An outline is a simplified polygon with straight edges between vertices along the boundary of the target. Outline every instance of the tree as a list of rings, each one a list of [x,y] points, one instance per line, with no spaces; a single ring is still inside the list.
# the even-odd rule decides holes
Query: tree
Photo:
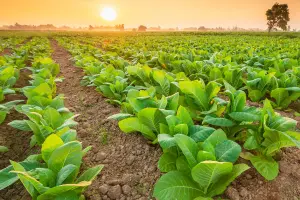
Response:
[[[287,24],[289,20],[290,22],[289,13],[288,4],[283,4],[275,3],[272,7],[272,8],[267,10],[266,13],[267,18],[268,22],[267,23],[269,33],[273,28],[277,27],[280,28],[285,31],[287,30]]]
[[[124,29],[124,24],[118,24],[120,25],[115,25],[115,28],[121,31],[124,31],[125,27]]]
[[[141,25],[138,27],[138,31],[146,31],[147,29],[147,27],[143,25]]]

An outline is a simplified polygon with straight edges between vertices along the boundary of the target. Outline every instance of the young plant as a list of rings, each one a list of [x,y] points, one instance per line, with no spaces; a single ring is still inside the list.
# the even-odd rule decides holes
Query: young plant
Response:
[[[220,90],[220,86],[215,82],[209,82],[206,86],[203,80],[199,80],[201,81],[180,81],[179,83],[179,87],[181,91],[185,96],[185,104],[189,106],[189,110],[195,114],[197,119],[203,119],[206,115],[213,114],[220,115],[223,111],[225,108],[217,102],[218,100],[216,96]]]
[[[264,106],[262,111],[260,123],[257,129],[249,129],[248,131],[247,138],[244,144],[244,148],[251,151],[256,150],[255,154],[249,153],[243,154],[243,158],[250,160],[253,165],[258,171],[262,176],[268,180],[272,180],[276,178],[278,174],[279,170],[279,166],[277,162],[272,157],[282,148],[287,147],[291,147],[295,146],[300,148],[300,133],[296,132],[295,133],[296,121],[289,118],[283,117],[276,113],[274,111],[269,100],[264,100]]]
[[[31,138],[31,146],[36,145],[34,144],[42,145],[48,136],[53,133],[58,132],[60,137],[65,141],[72,141],[76,139],[76,131],[69,128],[78,125],[73,119],[77,116],[69,112],[65,112],[59,113],[55,108],[48,107],[44,110],[38,107],[33,108],[28,111],[23,113],[30,119],[28,120],[15,120],[9,123],[9,125],[17,129],[25,131],[32,131],[34,135]]]
[[[158,199],[185,199],[189,200],[200,199],[211,199],[215,196],[223,193],[228,185],[238,176],[249,168],[247,165],[243,164],[234,165],[233,163],[237,160],[241,151],[241,147],[236,143],[227,139],[226,134],[221,130],[216,130],[204,136],[198,144],[193,139],[186,135],[178,134],[174,135],[174,137],[163,134],[159,135],[159,142],[164,151],[164,153],[159,161],[158,166],[161,171],[167,173],[160,178],[156,184],[154,190],[154,196]]]
[[[10,166],[5,170],[9,183],[4,186],[7,187],[18,179],[20,179],[26,189],[34,200],[63,199],[81,200],[85,199],[82,194],[85,189],[90,185],[92,180],[99,174],[103,167],[103,164],[87,170],[78,177],[79,172],[83,157],[90,148],[82,149],[81,142],[75,141],[64,143],[62,139],[55,134],[51,134],[45,141],[42,146],[41,155],[41,160],[44,164],[37,165],[36,162],[33,162],[34,166],[30,167],[24,167],[25,163],[18,163],[11,160],[12,167]],[[15,173],[18,176],[12,178]],[[2,170],[2,176],[4,174]]]
[[[253,70],[248,70],[248,79],[246,83],[246,87],[248,91],[248,95],[251,100],[252,101],[257,102],[261,100],[262,98],[266,96],[267,92],[271,91],[273,89],[277,88],[277,81],[275,76],[275,72],[268,73],[267,71],[261,70],[251,71]]]

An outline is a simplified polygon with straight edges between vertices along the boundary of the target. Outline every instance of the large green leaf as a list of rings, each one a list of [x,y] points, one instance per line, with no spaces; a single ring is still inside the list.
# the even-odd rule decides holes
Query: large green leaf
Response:
[[[20,179],[26,188],[29,188],[28,186],[30,185],[30,188],[32,187],[34,187],[36,191],[40,194],[42,194],[46,192],[49,188],[44,186],[43,185],[43,184],[34,178],[29,175],[28,173],[21,171],[12,171],[12,173],[17,173]],[[13,167],[15,164],[12,163]]]
[[[208,160],[215,161],[216,159],[216,158],[211,152],[203,151],[199,151],[197,155],[197,161],[200,162],[206,161]]]
[[[28,181],[25,177],[18,175],[18,176],[20,179],[25,188],[31,196],[32,198],[36,198],[38,194],[38,192],[29,180]],[[25,168],[20,164],[16,162],[12,161],[10,161],[12,166],[14,170],[14,171],[21,172],[26,172]]]
[[[140,122],[138,118],[134,117],[129,117],[131,118],[127,118],[120,121],[119,124],[120,129],[124,132],[127,133],[136,132],[134,131],[140,132],[147,138],[151,140],[155,140],[156,139],[156,135],[152,132],[152,130],[145,125],[144,125]]]
[[[81,155],[82,147],[82,146],[80,142],[76,141],[72,141],[72,142],[67,143],[59,147],[53,151],[48,161],[48,167],[55,172],[59,172],[63,167],[69,164],[72,164],[78,167],[79,168],[81,164],[82,158],[82,153]]]
[[[223,176],[227,175],[231,172],[233,168],[233,164],[229,162],[206,161],[203,161],[195,166],[192,170],[192,176],[195,181],[203,188],[203,194],[207,194],[209,187],[213,184],[219,181]]]
[[[75,179],[78,173],[79,169],[78,167],[72,164],[69,164],[65,166],[57,173],[56,184],[56,186],[68,183],[72,183]]]
[[[11,127],[24,131],[31,131],[31,129],[27,122],[29,121],[27,120],[15,120],[11,122],[7,125],[13,126]]]
[[[159,134],[158,137],[158,141],[160,145],[163,148],[161,149],[166,149],[171,147],[176,146],[176,142],[175,138],[167,134]]]
[[[91,181],[95,179],[97,175],[101,172],[104,167],[104,165],[99,165],[97,166],[96,166],[92,168],[90,168],[83,173],[76,181],[76,183],[78,183],[84,181]]]
[[[181,150],[182,152],[185,156],[190,166],[190,167],[194,167],[197,163],[197,159],[198,147],[196,142],[191,138],[185,135],[179,134],[178,134],[174,136],[174,138],[178,146]]]
[[[67,192],[73,191],[77,193],[79,192],[91,184],[91,182],[88,182],[84,181],[77,184],[66,184],[58,186],[51,188],[37,198],[37,200],[47,200],[56,199],[58,196],[63,195]]]
[[[193,199],[203,194],[196,183],[183,173],[176,171],[171,171],[161,177],[156,184],[154,188],[154,194],[153,196],[159,200],[168,200],[187,199]]]
[[[235,125],[235,123],[234,122],[230,120],[225,118],[221,118],[214,116],[207,115],[207,117],[206,115],[203,121],[203,123],[207,123],[215,126],[226,127],[230,127]]]
[[[1,190],[11,185],[16,182],[19,178],[18,178],[17,174],[13,173],[9,173],[13,170],[13,167],[11,165],[1,170],[0,171],[0,190]],[[19,163],[20,164],[21,164],[23,168],[27,171],[28,171],[44,166],[36,159],[39,157],[34,155],[27,158],[27,159]]]
[[[265,151],[266,155],[271,155],[275,152],[279,151],[281,148],[285,147],[289,147],[298,146],[296,147],[300,148],[300,140],[294,137],[294,135],[289,135],[289,134],[284,132],[280,132],[275,130],[266,129],[263,135],[265,139],[262,144],[262,145],[266,147]]]
[[[160,85],[162,90],[162,94],[167,96],[168,94],[169,96],[170,87],[170,83],[166,76],[166,74],[162,71],[157,70],[153,72],[153,79]]]
[[[209,98],[207,93],[206,92],[204,83],[200,81],[182,81],[180,82],[179,83],[179,87],[182,92],[187,95],[194,100],[194,103],[201,108],[203,108],[199,110],[205,110],[205,111],[209,110]]]
[[[276,178],[278,174],[279,170],[279,168],[278,164],[272,157],[268,157],[264,156],[260,155],[262,156],[252,156],[251,155],[250,160],[253,165],[257,170],[264,178],[268,180],[272,180]]]
[[[43,160],[47,163],[53,151],[64,144],[64,143],[60,137],[55,134],[51,134],[53,135],[48,136],[42,145],[41,153],[42,153]]]
[[[215,152],[217,160],[221,162],[230,162],[234,163],[238,159],[240,152],[241,154],[241,149],[240,145],[233,141],[229,140],[226,140],[222,142],[217,144],[215,148]]]
[[[209,142],[210,143],[214,146],[212,147],[216,147],[217,144],[221,143],[226,140],[227,140],[227,137],[225,133],[222,129],[217,129],[219,130],[215,130],[204,142],[205,143]]]
[[[156,108],[146,108],[138,112],[138,118],[140,122],[150,128],[151,130],[157,132],[155,133],[159,133],[160,129],[160,124],[167,124],[164,114],[158,109]]]
[[[238,165],[234,165],[231,172],[228,174],[222,177],[220,180],[213,184],[211,188],[209,189],[208,196],[213,197],[217,195],[219,195],[223,193],[226,189],[229,184],[233,181],[241,174],[245,171],[249,169],[250,167],[245,164],[236,164]]]
[[[171,171],[176,170],[176,160],[177,158],[174,154],[170,153],[164,153],[160,158],[158,164],[158,168],[159,168],[161,172],[167,172]]]
[[[181,105],[178,109],[177,113],[177,117],[179,118],[181,122],[187,124],[189,126],[193,126],[194,124],[194,123],[189,113],[186,108],[185,108],[182,106]]]

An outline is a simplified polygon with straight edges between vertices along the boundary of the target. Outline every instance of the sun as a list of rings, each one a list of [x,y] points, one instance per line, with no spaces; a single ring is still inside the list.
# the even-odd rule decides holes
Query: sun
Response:
[[[116,19],[117,15],[116,11],[112,8],[110,7],[104,7],[101,12],[100,14],[102,18],[108,21],[112,21]]]

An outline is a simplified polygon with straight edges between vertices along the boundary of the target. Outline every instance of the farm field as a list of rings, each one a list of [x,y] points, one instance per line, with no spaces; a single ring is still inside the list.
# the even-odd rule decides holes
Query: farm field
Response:
[[[0,36],[0,200],[15,199],[59,200],[63,199],[78,200],[105,200],[116,199],[125,200],[138,199],[181,200],[238,199],[253,200],[300,200],[300,37],[299,33],[189,32],[102,32],[45,32],[1,31]]]

